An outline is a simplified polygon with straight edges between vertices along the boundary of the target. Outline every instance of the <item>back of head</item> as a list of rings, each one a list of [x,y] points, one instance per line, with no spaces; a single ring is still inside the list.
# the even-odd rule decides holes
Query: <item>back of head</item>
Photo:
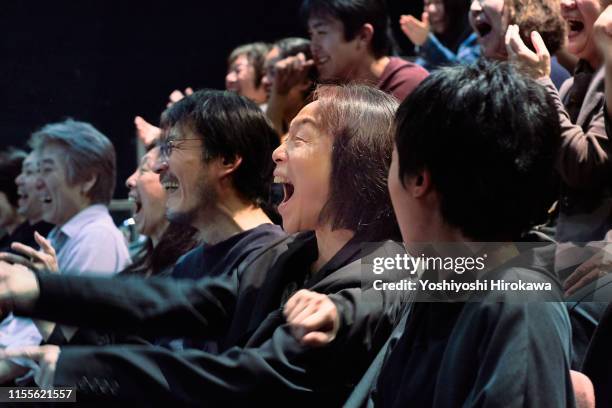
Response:
[[[290,37],[288,38],[284,38],[274,43],[274,47],[277,47],[279,50],[279,59],[283,59],[292,56],[298,55],[299,53],[303,53],[306,59],[307,60],[312,58],[312,55],[310,47],[310,40],[298,37]]]
[[[388,55],[391,51],[392,46],[389,31],[390,24],[386,6],[384,0],[304,0],[301,5],[300,12],[301,17],[305,23],[310,17],[333,18],[343,22],[345,40],[349,41],[354,39],[364,24],[371,24],[374,30],[374,32],[371,43],[371,49],[374,56],[378,58]]]
[[[162,115],[161,126],[166,133],[173,126],[185,126],[203,140],[203,162],[219,157],[232,161],[240,157],[241,163],[232,174],[233,187],[239,195],[257,205],[263,205],[268,199],[273,168],[272,151],[278,143],[278,136],[269,123],[265,115],[255,103],[232,92],[211,90],[200,90],[169,107]]]
[[[109,204],[113,195],[116,179],[116,161],[115,150],[110,140],[89,123],[69,119],[63,122],[48,124],[31,136],[29,144],[34,150],[40,150],[49,145],[55,145],[61,148],[65,155],[66,177],[69,184],[86,181],[93,177],[97,180],[87,194],[91,204]]]
[[[331,161],[330,194],[321,216],[322,220],[331,221],[332,229],[349,229],[372,241],[397,237],[398,231],[387,187],[388,168],[390,164],[393,147],[393,120],[398,104],[394,98],[377,89],[361,85],[347,85],[345,86],[320,86],[315,92],[315,98],[318,102],[322,129],[334,136]]]
[[[509,24],[515,24],[519,26],[519,30],[521,37],[526,45],[533,50],[532,43],[530,37],[532,31],[538,31],[542,37],[551,55],[554,55],[563,46],[565,39],[565,30],[566,24],[561,16],[560,3],[558,0],[505,0],[505,10]]]
[[[228,58],[228,66],[231,66],[234,61],[241,55],[245,55],[248,61],[253,67],[255,74],[255,87],[259,87],[263,76],[265,72],[264,65],[266,55],[270,49],[270,45],[263,42],[257,42],[237,46],[230,54]]]
[[[11,206],[17,207],[18,201],[17,187],[15,183],[15,179],[21,172],[22,164],[26,156],[27,156],[25,152],[17,149],[10,148],[0,153],[0,192],[5,194]]]
[[[560,135],[560,127],[554,103],[544,89],[534,81],[519,74],[508,64],[480,61],[474,65],[445,68],[431,74],[398,109],[396,142],[401,180],[425,169],[430,172],[432,186],[439,194],[441,215],[445,222],[461,231],[468,238],[481,241],[498,241],[516,239],[545,213],[550,203],[546,190],[552,184],[557,145]]]

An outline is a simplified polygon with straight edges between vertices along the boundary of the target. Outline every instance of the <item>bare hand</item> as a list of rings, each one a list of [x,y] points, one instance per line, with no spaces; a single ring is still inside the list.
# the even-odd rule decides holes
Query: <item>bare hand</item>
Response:
[[[564,285],[565,295],[569,296],[588,284],[612,272],[612,246],[607,246],[593,255],[593,256],[582,264],[565,280]]]
[[[612,5],[606,8],[599,16],[594,25],[594,39],[597,46],[605,60],[612,62]]]
[[[428,13],[424,12],[422,15],[422,21],[419,20],[411,15],[402,15],[400,18],[400,26],[405,35],[409,38],[412,43],[418,46],[422,46],[427,40],[428,36],[430,32],[430,27]]]
[[[0,260],[15,264],[19,264],[24,266],[29,269],[40,271],[59,272],[56,253],[50,242],[37,232],[35,232],[34,237],[41,249],[37,250],[29,246],[17,242],[11,243],[11,248],[16,251],[22,253],[26,257],[11,253],[0,252]]]
[[[518,25],[510,25],[507,30],[505,38],[505,44],[509,60],[515,63],[521,71],[535,79],[550,76],[551,68],[550,55],[544,42],[539,33],[535,31],[531,33],[531,41],[536,51],[535,53],[528,48],[520,37]]]
[[[135,116],[134,123],[136,127],[136,131],[138,138],[145,146],[149,146],[157,141],[161,135],[161,129],[153,125],[140,116]]]
[[[179,90],[174,90],[169,96],[169,101],[167,104],[168,108],[185,97],[190,95],[194,92],[192,88],[191,87],[187,87],[184,91],[184,93]]]
[[[328,296],[307,290],[300,290],[291,297],[284,306],[284,314],[294,336],[297,339],[303,344],[313,346],[323,346],[333,341],[339,329],[340,323],[338,313],[335,305]]]
[[[307,80],[309,72],[314,63],[313,59],[306,60],[304,53],[300,53],[295,56],[288,57],[277,62],[274,66],[274,76],[272,88],[274,92],[281,94],[286,94],[295,86],[303,83]]]
[[[0,260],[0,308],[2,312],[13,310],[16,306],[27,310],[32,308],[39,296],[40,291],[35,274],[24,266],[19,264],[10,264]]]
[[[57,364],[61,351],[60,347],[53,345],[46,345],[42,346],[32,346],[13,348],[0,351],[0,359],[19,358],[27,358],[36,361],[39,365],[39,369],[35,374],[34,379],[37,385],[42,388],[48,388],[53,386]]]

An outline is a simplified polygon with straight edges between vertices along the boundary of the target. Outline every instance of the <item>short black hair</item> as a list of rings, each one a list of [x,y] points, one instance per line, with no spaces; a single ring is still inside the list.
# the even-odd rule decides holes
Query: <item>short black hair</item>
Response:
[[[165,134],[173,126],[184,126],[203,139],[203,160],[207,161],[219,157],[230,160],[240,157],[242,161],[232,176],[233,186],[241,196],[259,206],[263,205],[268,201],[273,168],[272,151],[278,144],[278,137],[262,110],[253,102],[232,92],[212,90],[200,90],[174,104],[162,114],[161,126]]]
[[[331,17],[342,22],[344,29],[344,36],[347,41],[354,39],[358,32],[364,24],[368,23],[372,25],[374,29],[371,45],[372,51],[375,57],[379,58],[389,54],[392,48],[390,34],[390,24],[386,6],[384,0],[304,0],[301,5],[300,12],[301,19],[307,24],[308,19],[313,16],[324,17]]]
[[[14,181],[21,172],[23,162],[27,155],[24,151],[14,148],[10,148],[0,153],[0,192],[5,194],[12,207],[17,207],[18,201],[17,187]]]
[[[498,241],[516,239],[542,217],[550,204],[551,195],[546,192],[555,179],[554,164],[561,131],[555,104],[543,87],[531,79],[521,75],[507,63],[495,63],[482,60],[472,65],[443,68],[430,75],[400,106],[397,115],[396,142],[399,158],[399,175],[402,182],[426,168],[430,173],[433,187],[439,194],[442,217],[448,224],[461,230],[466,237],[481,241]]]

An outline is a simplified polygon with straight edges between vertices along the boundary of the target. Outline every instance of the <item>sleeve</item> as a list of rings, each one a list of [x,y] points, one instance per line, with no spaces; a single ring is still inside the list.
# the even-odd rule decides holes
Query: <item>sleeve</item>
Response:
[[[65,260],[61,268],[65,273],[78,275],[87,274],[102,274],[107,275],[114,274],[124,269],[130,263],[128,250],[123,242],[117,242],[117,239],[122,239],[105,227],[94,227],[81,232],[78,237],[78,242],[73,246],[69,248],[67,253],[62,255],[62,259]]]
[[[476,42],[476,38],[473,34],[467,38],[465,42],[461,44],[456,53],[453,52],[442,44],[433,33],[430,33],[425,43],[416,50],[420,57],[426,60],[430,66],[448,65],[457,63],[466,64],[474,62],[480,57],[480,49]]]
[[[294,339],[285,326],[276,327],[272,336],[257,348],[232,348],[218,356],[197,350],[175,351],[152,347],[108,347],[96,348],[66,347],[61,351],[54,382],[56,386],[76,386],[80,401],[111,399],[115,401],[132,401],[144,405],[153,405],[161,403],[198,404],[208,406],[268,406],[271,400],[285,406],[306,406],[314,403],[316,398],[324,398],[338,393],[338,382],[335,378],[336,366],[328,362],[334,359],[323,349],[308,349],[301,346]]]
[[[61,324],[119,332],[124,331],[154,336],[173,335],[185,336],[192,335],[213,334],[225,326],[232,316],[236,301],[238,286],[237,278],[235,273],[227,277],[195,281],[167,278],[109,277],[88,277],[60,275],[45,273],[37,273],[40,295],[33,310],[16,312]]]
[[[548,302],[544,301],[522,304],[516,304],[511,302],[480,304],[475,303],[465,304],[465,322],[472,327],[478,323],[484,321],[484,328],[477,333],[481,338],[475,355],[467,356],[462,355],[447,364],[455,367],[441,366],[440,372],[450,369],[451,374],[461,372],[461,362],[465,359],[477,359],[479,368],[463,403],[464,407],[538,407],[542,406],[559,407],[574,407],[574,399],[570,375],[571,328],[565,307],[562,302]],[[453,394],[438,393],[437,406],[444,406],[445,401],[452,405]],[[466,341],[477,341],[471,334]]]
[[[565,183],[574,188],[578,189],[602,183],[609,174],[609,143],[605,128],[605,113],[603,105],[596,111],[585,133],[582,127],[572,123],[556,88],[549,78],[543,78],[538,81],[545,87],[552,98],[558,111],[561,127],[561,140],[557,167]]]
[[[0,349],[38,345],[42,342],[42,337],[34,323],[29,319],[17,317],[10,313],[0,324]],[[10,360],[14,363],[23,367],[33,368],[38,366],[33,361],[25,358],[16,358]]]

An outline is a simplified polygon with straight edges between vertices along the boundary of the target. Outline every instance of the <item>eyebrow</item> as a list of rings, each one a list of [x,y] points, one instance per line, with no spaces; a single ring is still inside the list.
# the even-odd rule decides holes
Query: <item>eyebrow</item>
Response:
[[[50,158],[44,158],[39,161],[43,164],[55,164],[55,160]]]
[[[328,22],[324,21],[317,21],[315,22],[308,28],[313,29],[320,28],[324,26],[328,26],[329,24]]]
[[[317,127],[317,123],[314,118],[310,116],[305,116],[307,117],[300,118],[296,120],[295,119],[291,122],[289,130],[290,132],[291,130],[309,123],[310,124],[315,127]]]

